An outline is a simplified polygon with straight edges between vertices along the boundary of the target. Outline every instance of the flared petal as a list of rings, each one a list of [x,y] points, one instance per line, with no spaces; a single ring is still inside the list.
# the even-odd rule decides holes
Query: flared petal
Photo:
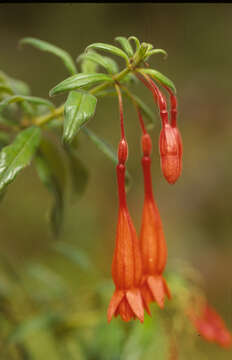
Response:
[[[115,291],[111,299],[108,307],[107,316],[108,322],[110,322],[113,316],[116,312],[118,307],[124,296],[124,292],[120,290],[115,290]]]
[[[141,287],[141,293],[143,301],[144,307],[149,316],[151,316],[151,313],[149,308],[149,304],[154,301],[154,299],[149,288],[148,287],[147,283],[145,282]]]
[[[143,303],[141,295],[140,290],[135,288],[135,289],[128,290],[126,293],[126,297],[130,306],[134,313],[137,318],[142,322],[144,321],[144,312]]]
[[[147,283],[152,294],[159,307],[162,308],[164,307],[165,293],[162,276],[148,276],[147,279]]]

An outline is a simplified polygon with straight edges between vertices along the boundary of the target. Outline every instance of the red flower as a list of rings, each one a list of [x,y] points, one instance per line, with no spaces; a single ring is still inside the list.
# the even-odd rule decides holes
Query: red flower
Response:
[[[230,347],[232,344],[232,337],[224,322],[218,313],[210,306],[207,303],[202,309],[200,314],[197,315],[192,309],[190,316],[190,318],[199,334],[203,336],[207,341],[216,343],[223,347]]]
[[[161,220],[158,208],[155,202],[153,195],[150,169],[151,163],[150,157],[151,145],[150,136],[146,133],[143,137],[143,149],[144,155],[142,159],[143,172],[144,176],[144,185],[145,195],[140,236],[140,241],[143,269],[142,294],[147,312],[150,313],[148,306],[150,302],[155,301],[162,309],[164,305],[165,294],[171,299],[171,295],[165,280],[162,275],[166,264],[167,256],[167,249]]]
[[[159,147],[161,159],[161,165],[164,176],[170,184],[174,184],[176,182],[180,175],[182,167],[182,144],[180,134],[177,128],[172,127],[169,123],[163,124],[160,134],[159,143]]]
[[[140,290],[140,285],[142,277],[142,264],[141,257],[137,235],[128,210],[126,202],[125,187],[125,167],[124,162],[126,161],[127,153],[127,149],[125,140],[121,140],[118,154],[121,162],[117,166],[118,191],[119,197],[119,208],[117,229],[116,240],[116,244],[113,258],[112,269],[112,274],[116,289],[111,299],[108,309],[107,317],[109,322],[110,322],[113,316],[121,316],[122,320],[127,321],[138,318],[142,323],[144,319],[144,312],[143,303]]]

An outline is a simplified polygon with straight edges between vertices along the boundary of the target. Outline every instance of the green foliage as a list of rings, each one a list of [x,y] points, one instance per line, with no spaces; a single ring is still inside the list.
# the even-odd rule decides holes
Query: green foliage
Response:
[[[114,55],[116,55],[125,59],[127,64],[129,61],[127,54],[119,48],[115,46],[103,43],[95,43],[90,45],[86,48],[86,52],[87,51],[92,48],[102,50],[110,53]]]
[[[153,69],[141,69],[140,71],[144,73],[149,75],[156,80],[157,80],[162,84],[166,85],[168,87],[173,90],[174,93],[176,93],[176,89],[175,86],[172,81],[165,76],[159,72]]]
[[[31,162],[35,152],[39,145],[41,138],[41,129],[32,126],[22,131],[17,136],[12,144],[5,147],[1,150],[0,155],[0,192],[4,190],[7,185],[12,182],[18,173]]]
[[[66,142],[71,142],[75,136],[82,126],[86,124],[89,119],[94,116],[97,101],[96,97],[86,92],[81,92],[71,91],[69,94],[64,107],[64,127],[63,140]]]
[[[72,58],[71,57],[65,50],[61,49],[60,48],[45,41],[40,40],[35,38],[34,38],[29,37],[25,38],[20,41],[20,45],[28,44],[33,46],[39,49],[39,50],[51,53],[57,56],[61,59],[68,70],[71,74],[75,74],[77,72],[76,69],[75,63],[74,63]]]
[[[94,74],[90,73],[91,74],[78,74],[70,77],[66,79],[57,85],[49,92],[50,96],[67,91],[84,88],[87,86],[93,85],[97,83],[105,81],[109,81],[111,82],[113,81],[111,77],[110,76],[105,74],[95,73]]]

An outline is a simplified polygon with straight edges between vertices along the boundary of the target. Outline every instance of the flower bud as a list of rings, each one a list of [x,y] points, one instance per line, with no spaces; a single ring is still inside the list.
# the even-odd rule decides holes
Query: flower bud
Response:
[[[118,158],[119,164],[125,164],[126,161],[128,156],[128,145],[125,139],[121,139],[119,144],[118,147]]]
[[[181,172],[181,168],[182,144],[180,138],[177,133],[177,129],[171,127],[170,123],[166,123],[162,128],[160,133],[159,144],[159,148],[161,159],[161,165],[163,174],[167,181],[171,184],[175,183],[179,177]]]

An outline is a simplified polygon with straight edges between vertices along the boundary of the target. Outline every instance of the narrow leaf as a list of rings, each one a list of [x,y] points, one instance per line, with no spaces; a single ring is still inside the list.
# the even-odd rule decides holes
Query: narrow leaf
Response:
[[[129,57],[132,57],[133,55],[133,49],[130,43],[127,38],[123,37],[116,37],[115,40],[119,42],[122,47]]]
[[[89,60],[101,66],[109,72],[107,73],[113,74],[117,72],[118,70],[118,68],[116,62],[110,58],[100,55],[93,51],[89,51],[89,52],[81,54],[78,58],[77,61],[84,60]]]
[[[140,47],[140,42],[137,37],[133,36],[131,36],[127,39],[130,41],[133,40],[136,46],[136,51],[138,51]]]
[[[0,102],[0,111],[1,111],[8,105],[12,103],[19,102],[27,101],[33,104],[40,105],[45,105],[51,108],[54,108],[54,105],[49,101],[48,100],[37,97],[28,96],[18,95],[15,95],[8,97]]]
[[[71,90],[64,106],[64,128],[63,137],[64,141],[68,142],[72,141],[74,137],[83,125],[94,115],[97,101],[96,97],[88,93],[72,91]]]
[[[40,40],[35,38],[34,38],[29,37],[25,38],[20,41],[20,45],[24,44],[28,44],[33,46],[40,50],[51,53],[57,56],[61,59],[68,70],[72,75],[76,73],[77,72],[75,64],[71,56],[64,50],[56,46],[45,41]]]
[[[157,80],[162,84],[166,85],[167,86],[171,89],[172,89],[174,93],[176,93],[176,89],[174,83],[169,79],[161,73],[156,70],[152,69],[140,69],[141,74],[142,72],[149,75],[156,80]]]
[[[41,143],[39,150],[39,152],[36,156],[35,161],[37,172],[40,178],[43,183],[54,197],[54,202],[50,212],[49,219],[51,226],[53,232],[55,236],[58,236],[62,227],[64,214],[64,194],[65,192],[67,179],[66,178],[66,169],[62,158],[57,148],[53,143],[48,140],[44,138]]]
[[[49,93],[50,96],[66,91],[68,91],[82,88],[86,86],[92,85],[100,82],[109,81],[113,82],[113,80],[109,75],[105,74],[97,73],[93,73],[95,74],[78,74],[70,77],[66,79],[54,87]]]
[[[21,170],[29,164],[40,142],[41,136],[41,130],[38,128],[33,126],[18,134],[13,143],[3,148],[0,153],[0,192],[5,188],[7,184],[11,183],[20,170]]]
[[[119,48],[115,46],[109,44],[101,43],[95,43],[90,45],[86,48],[86,52],[87,51],[92,48],[103,50],[109,52],[113,54],[121,57],[125,59],[127,64],[128,62],[129,64],[129,60],[127,54]]]

